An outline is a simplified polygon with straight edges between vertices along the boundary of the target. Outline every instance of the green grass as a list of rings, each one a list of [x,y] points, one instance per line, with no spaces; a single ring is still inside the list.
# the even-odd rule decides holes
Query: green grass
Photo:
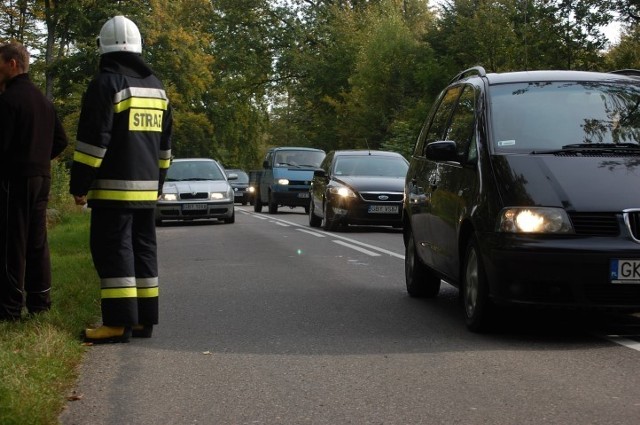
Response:
[[[89,250],[89,213],[72,212],[67,214],[48,232],[53,266],[52,308],[49,312],[15,323],[0,323],[0,424],[6,425],[19,424],[58,424],[58,418],[77,379],[77,368],[86,349],[79,339],[80,332],[88,324],[94,323],[100,314],[99,299],[99,281],[94,269]]]

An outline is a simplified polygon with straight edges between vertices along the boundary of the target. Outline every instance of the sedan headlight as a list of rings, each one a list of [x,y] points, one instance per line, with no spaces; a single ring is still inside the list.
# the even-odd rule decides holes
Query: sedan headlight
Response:
[[[159,200],[164,201],[176,201],[177,199],[177,195],[173,193],[164,193],[160,195]]]
[[[247,190],[250,193],[254,193],[256,189],[252,186],[249,186]]]
[[[210,199],[215,200],[222,200],[227,199],[229,198],[229,194],[224,192],[212,192],[210,195]]]
[[[337,186],[335,187],[331,187],[330,186],[329,191],[331,194],[346,198],[356,198],[356,195],[354,191],[347,187],[343,186]]]
[[[501,210],[498,226],[498,232],[517,233],[534,233],[557,234],[563,234],[574,233],[574,230],[567,214],[564,209],[559,208],[539,207],[512,207]]]

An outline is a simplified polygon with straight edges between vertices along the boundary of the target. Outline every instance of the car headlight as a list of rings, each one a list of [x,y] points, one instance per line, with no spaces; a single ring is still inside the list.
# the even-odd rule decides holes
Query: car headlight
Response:
[[[563,234],[574,233],[574,230],[567,214],[564,209],[559,208],[541,207],[512,207],[501,210],[498,226],[498,232],[515,233],[534,233],[557,234]]]
[[[331,187],[330,186],[329,191],[331,194],[346,198],[355,198],[356,196],[355,192],[349,188],[344,186],[338,186],[336,187]]]
[[[283,179],[278,179],[277,184],[282,185],[289,185],[289,180],[287,179],[281,178]]]
[[[177,195],[173,193],[163,193],[162,195],[161,193],[159,200],[164,201],[176,201],[177,199]]]
[[[210,199],[215,200],[222,200],[229,196],[225,196],[225,193],[217,192],[212,192],[210,195]]]
[[[255,188],[251,186],[249,186],[247,190],[249,193],[253,193],[255,192]]]

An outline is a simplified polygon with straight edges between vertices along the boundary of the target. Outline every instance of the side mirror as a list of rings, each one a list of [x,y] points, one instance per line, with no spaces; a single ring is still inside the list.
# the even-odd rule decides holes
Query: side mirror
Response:
[[[269,168],[269,164],[267,160],[264,160],[262,166],[263,164],[263,168]]]
[[[323,178],[325,178],[327,175],[324,169],[319,168],[314,170],[314,177]]]
[[[454,141],[438,141],[430,143],[426,146],[425,154],[426,158],[431,160],[438,161],[450,161],[459,162],[457,147]]]

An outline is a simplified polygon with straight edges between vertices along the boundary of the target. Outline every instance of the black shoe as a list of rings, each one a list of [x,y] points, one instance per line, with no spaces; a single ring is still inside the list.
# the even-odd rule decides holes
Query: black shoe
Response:
[[[132,337],[137,338],[151,338],[152,336],[153,329],[153,325],[136,325],[132,327]]]
[[[102,326],[94,329],[86,329],[83,333],[83,338],[84,342],[96,344],[113,343],[128,343],[132,333],[130,327],[120,327]]]

